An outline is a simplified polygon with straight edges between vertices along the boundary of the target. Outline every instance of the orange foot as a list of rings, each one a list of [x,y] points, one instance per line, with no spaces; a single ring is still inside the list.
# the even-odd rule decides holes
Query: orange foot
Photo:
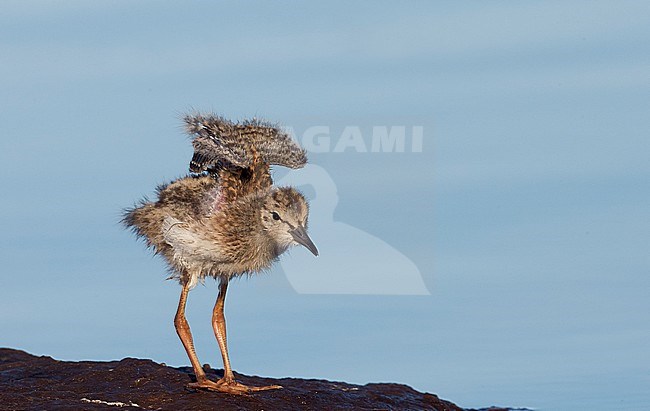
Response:
[[[282,389],[283,387],[279,385],[259,386],[261,387],[247,386],[237,382],[233,379],[228,379],[222,378],[216,382],[206,379],[188,384],[188,388],[197,389],[202,389],[238,395],[245,395],[254,392],[278,389]]]

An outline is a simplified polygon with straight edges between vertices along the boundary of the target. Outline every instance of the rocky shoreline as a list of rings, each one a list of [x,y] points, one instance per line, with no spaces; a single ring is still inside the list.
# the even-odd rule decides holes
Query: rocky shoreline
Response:
[[[244,384],[257,385],[281,384],[283,389],[240,396],[188,389],[186,385],[193,380],[191,367],[174,368],[148,360],[131,358],[106,362],[84,361],[77,362],[59,361],[46,356],[35,356],[19,350],[0,347],[0,409],[5,410],[100,410],[114,409],[145,410],[386,410],[417,410],[464,411],[460,407],[433,394],[419,392],[405,385],[389,383],[377,383],[362,385],[311,379],[287,378],[274,379],[237,374],[237,378]],[[218,380],[222,370],[208,369],[210,379]],[[493,411],[507,409],[503,408],[489,408]]]

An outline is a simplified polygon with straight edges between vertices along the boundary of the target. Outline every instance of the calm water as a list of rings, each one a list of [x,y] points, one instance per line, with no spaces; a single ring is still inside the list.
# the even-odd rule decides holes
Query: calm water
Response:
[[[283,9],[261,3],[215,5],[91,4],[6,3],[0,16],[1,145],[0,344],[58,358],[109,360],[132,355],[180,366],[189,363],[171,325],[180,287],[167,280],[163,264],[118,225],[120,211],[162,182],[183,175],[192,151],[180,128],[179,114],[192,108],[214,110],[233,118],[260,115],[292,127],[299,141],[313,126],[329,126],[330,150],[309,153],[311,162],[326,172],[337,194],[311,180],[300,183],[314,203],[334,205],[333,211],[312,222],[329,254],[305,260],[306,249],[295,249],[268,274],[232,285],[226,306],[232,365],[242,373],[336,379],[357,383],[392,380],[435,393],[464,407],[503,405],[549,410],[641,410],[650,408],[650,252],[649,80],[650,76],[650,8],[646,2],[569,2],[554,4],[411,3],[402,5],[331,2],[324,6],[293,3]],[[208,322],[217,289],[212,280],[191,292],[188,313],[201,360],[220,368],[218,349]],[[423,126],[422,152],[371,152],[373,126]],[[352,139],[343,153],[334,151],[351,127],[359,127],[362,144]],[[330,294],[305,294],[331,285]],[[298,284],[301,270],[314,281]]]

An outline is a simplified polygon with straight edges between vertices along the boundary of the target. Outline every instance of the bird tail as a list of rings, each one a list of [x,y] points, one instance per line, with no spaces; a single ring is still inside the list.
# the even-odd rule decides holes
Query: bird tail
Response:
[[[153,217],[152,209],[155,207],[154,204],[143,200],[142,203],[134,207],[125,209],[122,215],[121,223],[127,228],[131,230],[138,237],[142,239],[146,242],[148,247],[154,246],[158,245],[159,242],[152,233],[160,233],[160,221]]]

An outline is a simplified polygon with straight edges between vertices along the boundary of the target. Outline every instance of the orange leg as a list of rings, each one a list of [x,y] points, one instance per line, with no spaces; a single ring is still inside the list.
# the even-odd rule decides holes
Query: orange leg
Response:
[[[260,391],[283,388],[281,386],[275,385],[256,387],[247,386],[236,382],[231,367],[228,353],[226,331],[226,325],[224,311],[225,298],[228,285],[228,279],[222,279],[219,286],[219,294],[213,310],[212,323],[214,332],[220,348],[224,366],[224,376],[216,383],[218,386],[217,390],[223,392],[234,394],[243,394]]]
[[[177,311],[175,316],[174,323],[177,333],[183,345],[193,367],[197,381],[198,382],[188,384],[189,387],[194,388],[217,389],[218,384],[209,380],[201,366],[196,354],[190,328],[185,316],[185,309],[187,297],[189,290],[188,284],[183,286]]]

